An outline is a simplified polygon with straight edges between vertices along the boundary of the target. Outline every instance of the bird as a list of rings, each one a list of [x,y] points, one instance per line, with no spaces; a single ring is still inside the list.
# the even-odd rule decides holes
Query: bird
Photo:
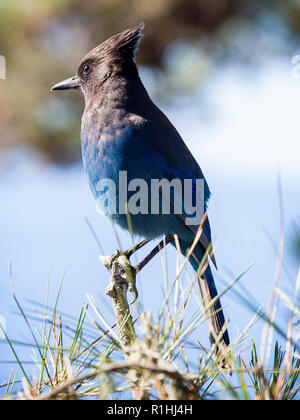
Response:
[[[167,214],[160,212],[151,212],[149,201],[147,211],[130,214],[130,229],[126,212],[107,205],[107,200],[102,203],[105,212],[113,221],[124,229],[130,230],[137,237],[149,240],[160,238],[177,238],[180,246],[180,250],[189,260],[195,272],[203,303],[206,308],[207,320],[211,344],[215,346],[217,354],[228,349],[230,345],[230,341],[224,314],[218,294],[211,268],[210,261],[216,265],[211,243],[211,230],[207,212],[208,203],[211,193],[207,182],[199,165],[179,133],[164,113],[154,104],[142,82],[136,62],[136,54],[143,36],[144,22],[109,38],[90,51],[80,62],[76,75],[54,85],[51,90],[80,89],[86,102],[82,118],[81,131],[81,143],[83,164],[92,191],[96,200],[100,200],[105,191],[99,189],[99,180],[112,180],[116,186],[116,190],[107,194],[115,195],[116,202],[120,205],[121,187],[118,183],[121,174],[126,173],[128,183],[133,180],[142,180],[149,188],[152,180],[191,180],[193,201],[198,193],[195,185],[197,180],[203,180],[203,189],[204,217],[201,224],[192,225],[186,224],[186,214],[180,214],[174,210],[175,194],[170,194],[170,201],[174,211]],[[173,239],[169,241],[178,249],[178,243]],[[199,232],[195,247],[191,248]],[[129,192],[128,198],[132,197],[133,191]]]

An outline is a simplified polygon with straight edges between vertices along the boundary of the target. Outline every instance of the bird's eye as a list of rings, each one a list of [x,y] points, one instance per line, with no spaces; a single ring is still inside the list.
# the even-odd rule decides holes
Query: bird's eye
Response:
[[[91,65],[87,64],[85,64],[82,69],[82,70],[84,74],[88,74],[89,73],[91,69]]]

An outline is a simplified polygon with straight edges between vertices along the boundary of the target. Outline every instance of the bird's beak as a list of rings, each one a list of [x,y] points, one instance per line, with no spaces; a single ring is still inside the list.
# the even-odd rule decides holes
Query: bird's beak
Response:
[[[80,81],[78,76],[75,76],[60,82],[54,85],[51,89],[51,91],[58,90],[74,89],[79,88],[80,85]]]

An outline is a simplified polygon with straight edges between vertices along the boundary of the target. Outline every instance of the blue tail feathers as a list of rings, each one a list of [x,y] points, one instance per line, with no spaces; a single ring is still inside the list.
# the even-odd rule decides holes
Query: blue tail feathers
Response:
[[[210,339],[212,345],[215,341],[214,337],[218,337],[225,323],[225,319],[220,300],[218,297],[214,304],[207,310]],[[198,281],[202,299],[205,306],[213,299],[218,296],[218,294],[212,273],[207,260],[204,264],[208,264],[206,270]],[[199,265],[203,261],[204,253],[200,245],[197,245],[189,259],[189,261],[196,273],[198,271]],[[186,256],[190,246],[185,242],[180,242],[181,252]],[[230,341],[227,329],[223,333],[222,339],[227,347],[230,345]]]

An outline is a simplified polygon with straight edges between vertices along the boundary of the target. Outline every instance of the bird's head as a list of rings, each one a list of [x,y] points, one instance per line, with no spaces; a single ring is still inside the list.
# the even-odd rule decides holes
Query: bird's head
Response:
[[[136,67],[134,59],[142,34],[144,26],[143,22],[139,25],[129,29],[108,39],[89,52],[82,60],[78,68],[76,75],[54,85],[50,90],[81,89],[85,95],[96,92],[112,75],[119,74],[125,71],[130,72],[136,71]]]

